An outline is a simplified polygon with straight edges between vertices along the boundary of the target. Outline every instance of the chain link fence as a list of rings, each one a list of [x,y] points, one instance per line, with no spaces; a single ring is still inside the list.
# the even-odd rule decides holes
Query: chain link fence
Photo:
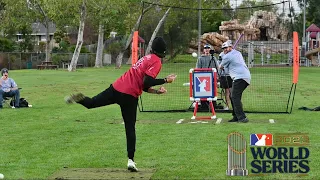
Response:
[[[44,53],[38,53],[18,52],[1,52],[0,55],[0,68],[4,68],[5,67],[9,69],[9,70],[30,69],[37,69],[37,65],[41,65],[43,61],[44,62],[46,58],[46,54]],[[63,63],[66,63],[71,61],[73,54],[74,53],[50,53],[50,60],[54,65],[58,65],[59,68],[63,68]],[[82,64],[83,67],[93,67],[95,64],[96,53],[80,53],[78,61],[78,64]],[[104,55],[103,64],[106,65],[111,64],[111,56],[107,54]]]

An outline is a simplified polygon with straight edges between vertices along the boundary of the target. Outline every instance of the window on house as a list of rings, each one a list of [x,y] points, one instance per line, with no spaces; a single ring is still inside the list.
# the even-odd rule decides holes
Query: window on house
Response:
[[[41,40],[39,41],[46,41],[46,36],[41,36]]]
[[[17,37],[17,41],[22,41],[23,40],[22,35],[18,35]]]

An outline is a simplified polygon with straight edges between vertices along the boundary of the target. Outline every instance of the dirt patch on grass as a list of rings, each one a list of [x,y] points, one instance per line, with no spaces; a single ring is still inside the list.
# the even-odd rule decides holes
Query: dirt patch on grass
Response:
[[[112,179],[138,179],[142,180],[151,179],[152,175],[155,173],[155,169],[140,169],[139,172],[131,172],[123,168],[122,169],[112,168],[65,168],[61,170],[48,177],[49,180],[88,180],[99,179],[103,180]]]

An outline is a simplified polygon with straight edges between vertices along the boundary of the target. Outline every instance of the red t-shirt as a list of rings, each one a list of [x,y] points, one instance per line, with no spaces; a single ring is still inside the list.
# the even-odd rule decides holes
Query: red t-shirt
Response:
[[[113,86],[117,91],[137,97],[141,95],[144,87],[143,84],[143,79],[145,75],[148,75],[154,78],[158,75],[161,69],[161,59],[157,56],[153,54],[148,54],[150,55],[145,56],[140,59],[124,74],[113,83]]]

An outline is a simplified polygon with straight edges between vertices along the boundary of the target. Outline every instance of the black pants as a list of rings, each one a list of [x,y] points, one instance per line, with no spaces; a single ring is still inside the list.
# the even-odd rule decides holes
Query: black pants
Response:
[[[242,79],[238,79],[238,80],[233,81],[232,85],[231,94],[231,102],[233,110],[232,114],[234,118],[235,119],[242,120],[246,118],[246,116],[243,110],[243,106],[241,101],[243,92],[247,87],[249,85],[246,81]]]
[[[90,109],[108,105],[112,104],[116,104],[120,105],[121,111],[125,126],[127,145],[128,158],[133,160],[134,156],[136,143],[136,137],[135,128],[136,118],[137,112],[138,98],[134,97],[130,95],[119,92],[114,89],[112,85],[109,85],[111,86],[99,94],[93,97],[94,98],[84,97],[86,98],[78,103],[81,104],[87,108]]]

